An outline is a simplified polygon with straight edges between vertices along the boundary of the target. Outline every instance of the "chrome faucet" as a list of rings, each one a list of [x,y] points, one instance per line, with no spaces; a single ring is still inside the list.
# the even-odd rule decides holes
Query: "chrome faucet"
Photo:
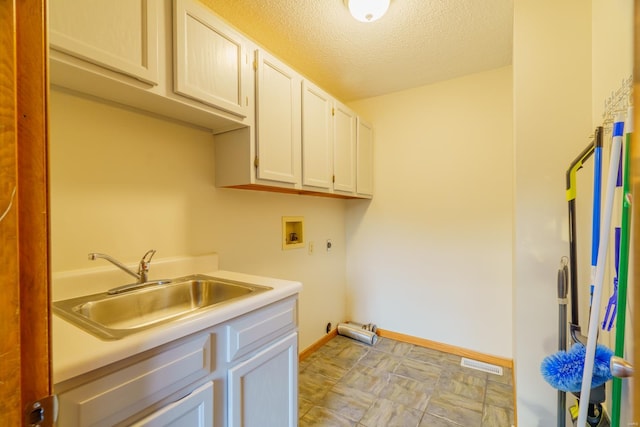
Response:
[[[110,262],[125,272],[131,275],[137,279],[137,284],[142,284],[148,282],[148,275],[149,267],[151,259],[156,252],[154,249],[147,251],[140,261],[138,267],[137,273],[133,271],[115,259],[108,255],[100,253],[89,253],[88,257],[91,261],[99,258],[104,259]]]

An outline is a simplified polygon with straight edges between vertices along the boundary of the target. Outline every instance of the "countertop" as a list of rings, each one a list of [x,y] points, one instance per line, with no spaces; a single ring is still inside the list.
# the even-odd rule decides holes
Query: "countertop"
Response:
[[[119,340],[111,341],[104,341],[86,332],[54,314],[52,316],[52,352],[53,382],[56,384],[88,372],[199,331],[203,330],[300,292],[303,286],[300,282],[277,279],[221,270],[202,273],[217,278],[270,286],[273,290],[211,309],[181,320],[134,334]]]

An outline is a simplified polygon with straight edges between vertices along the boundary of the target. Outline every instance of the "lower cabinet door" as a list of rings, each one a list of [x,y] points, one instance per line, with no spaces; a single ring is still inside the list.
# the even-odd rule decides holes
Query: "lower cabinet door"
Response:
[[[297,400],[298,388],[297,384],[298,372],[297,332],[295,332],[261,351],[249,359],[230,369],[228,376],[228,414],[230,427],[296,427],[298,406]]]
[[[208,382],[201,386],[185,397],[177,401],[166,406],[133,425],[133,427],[163,427],[167,426],[176,427],[213,427],[213,382]]]

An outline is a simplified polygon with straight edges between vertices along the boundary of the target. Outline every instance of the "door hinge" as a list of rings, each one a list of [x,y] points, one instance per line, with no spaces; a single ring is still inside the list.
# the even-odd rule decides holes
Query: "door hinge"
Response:
[[[335,116],[335,109],[336,108],[332,107],[332,116]]]
[[[24,414],[25,418],[25,425],[29,427],[53,427],[57,421],[58,413],[58,400],[56,395],[51,395],[30,404],[26,409]]]
[[[255,59],[253,62],[253,69],[257,71],[258,67],[257,69],[257,62]]]
[[[257,155],[254,160],[254,167],[257,168],[259,167],[259,159]]]
[[[335,174],[333,174],[332,179],[332,183],[335,183]]]

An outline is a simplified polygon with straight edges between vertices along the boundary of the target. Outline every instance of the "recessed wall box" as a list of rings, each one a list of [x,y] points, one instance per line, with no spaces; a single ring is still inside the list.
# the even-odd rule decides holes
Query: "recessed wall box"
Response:
[[[282,217],[282,249],[288,249],[301,248],[305,246],[304,235],[304,217],[298,216],[294,217]]]

